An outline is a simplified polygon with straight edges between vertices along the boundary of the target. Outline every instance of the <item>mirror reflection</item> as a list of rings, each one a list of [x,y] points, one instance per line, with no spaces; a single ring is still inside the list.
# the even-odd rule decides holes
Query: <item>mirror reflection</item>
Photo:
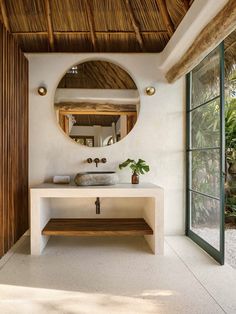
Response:
[[[91,147],[99,147],[111,145],[123,139],[132,129],[136,122],[139,110],[140,103],[138,91],[136,86],[129,74],[118,66],[112,63],[104,61],[89,61],[84,63],[76,65],[69,69],[60,82],[56,90],[54,102],[54,106],[56,114],[57,122],[66,135],[77,143]]]

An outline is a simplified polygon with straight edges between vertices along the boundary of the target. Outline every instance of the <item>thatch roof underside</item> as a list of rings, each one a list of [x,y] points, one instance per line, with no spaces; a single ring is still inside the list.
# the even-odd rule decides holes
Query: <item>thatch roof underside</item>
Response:
[[[48,52],[52,51],[61,52],[159,52],[163,50],[166,45],[191,5],[192,0],[1,0],[1,14],[0,18],[8,29],[15,37],[23,51],[28,52]]]
[[[230,34],[225,40],[224,42],[225,60],[225,65],[226,77],[230,77],[232,73],[236,78],[236,30]]]
[[[219,61],[219,51],[220,50],[216,49],[209,55],[199,64],[196,66],[192,72],[195,77],[193,87],[193,103],[195,100],[198,101],[201,99],[202,103],[212,97],[219,95],[220,74]],[[225,91],[229,90],[231,92],[231,88],[235,89],[236,75],[236,30],[229,35],[229,36],[225,38],[224,43],[224,56],[225,82]],[[226,93],[226,97],[227,95],[230,93]]]
[[[104,61],[89,61],[78,65],[69,70],[64,76],[57,87],[62,88],[71,88],[94,89],[137,89],[136,85],[128,73],[124,70],[118,66],[112,63]]]

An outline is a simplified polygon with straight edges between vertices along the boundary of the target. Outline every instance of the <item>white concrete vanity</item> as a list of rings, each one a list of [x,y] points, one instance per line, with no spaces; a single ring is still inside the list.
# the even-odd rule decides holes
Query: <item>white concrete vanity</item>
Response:
[[[98,197],[103,198],[145,198],[145,204],[142,209],[142,214],[140,218],[143,218],[147,224],[151,227],[153,234],[144,236],[147,242],[154,254],[163,254],[164,246],[164,194],[163,189],[153,184],[145,183],[137,185],[127,184],[120,184],[109,186],[93,186],[81,187],[74,185],[66,185],[46,184],[47,183],[31,188],[30,192],[31,200],[31,254],[36,255],[40,255],[47,243],[49,237],[41,234],[45,227],[52,217],[52,211],[47,200],[53,198],[94,198]],[[78,209],[78,218],[80,218],[80,214]],[[98,215],[97,219],[100,219]]]

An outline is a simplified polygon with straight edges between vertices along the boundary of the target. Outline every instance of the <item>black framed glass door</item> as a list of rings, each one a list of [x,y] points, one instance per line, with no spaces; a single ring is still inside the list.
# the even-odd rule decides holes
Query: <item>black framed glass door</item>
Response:
[[[222,265],[224,262],[224,170],[225,166],[224,153],[224,73],[224,50],[223,43],[213,51],[197,66],[187,75],[187,181],[187,200],[186,223],[186,235],[188,236],[205,250]]]

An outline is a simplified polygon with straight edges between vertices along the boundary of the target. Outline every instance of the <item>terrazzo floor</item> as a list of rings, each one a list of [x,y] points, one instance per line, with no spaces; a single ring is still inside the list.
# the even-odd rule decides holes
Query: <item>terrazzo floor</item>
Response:
[[[236,228],[226,228],[225,231],[225,262],[232,266],[232,267],[236,269]],[[218,244],[219,246],[219,240],[218,242],[219,236],[219,230],[211,228],[196,228],[198,229],[194,229],[194,230],[198,235],[204,239],[205,239],[214,246],[217,247]]]
[[[236,301],[235,297],[236,285],[236,271],[228,265],[220,266],[189,239],[185,237],[167,237],[165,241],[165,256],[153,255],[142,237],[125,238],[51,238],[46,248],[41,256],[29,256],[29,237],[25,236],[0,262],[0,314],[49,314],[53,313],[74,314],[113,313],[152,314],[201,314],[236,313]]]

